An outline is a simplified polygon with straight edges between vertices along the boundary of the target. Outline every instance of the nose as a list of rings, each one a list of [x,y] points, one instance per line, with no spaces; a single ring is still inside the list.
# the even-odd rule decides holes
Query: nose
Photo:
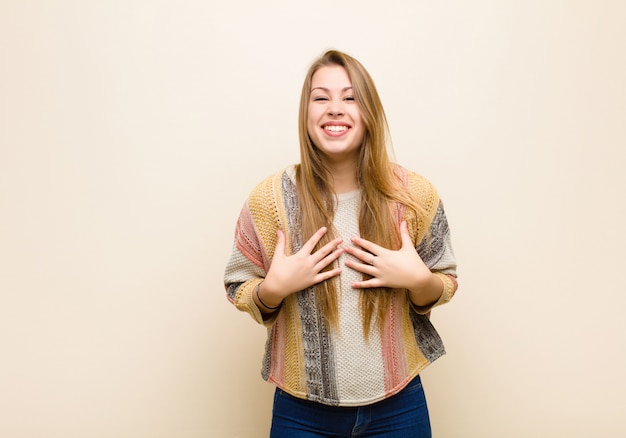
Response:
[[[334,101],[333,101],[329,104],[328,109],[328,114],[335,117],[340,116],[344,114],[344,111],[342,107],[340,102]]]

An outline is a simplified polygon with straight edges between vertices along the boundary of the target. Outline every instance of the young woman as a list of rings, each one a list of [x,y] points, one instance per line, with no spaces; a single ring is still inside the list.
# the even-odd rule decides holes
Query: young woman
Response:
[[[427,317],[433,307],[448,302],[457,290],[456,267],[446,218],[439,195],[426,179],[390,161],[387,151],[388,129],[382,104],[370,75],[357,60],[340,51],[328,51],[312,64],[305,79],[300,102],[299,129],[301,162],[265,179],[252,192],[243,207],[236,228],[233,251],[225,272],[226,297],[237,307],[267,327],[268,335],[262,370],[263,378],[277,386],[274,402],[271,437],[431,437],[430,422],[419,372],[445,352],[441,339]]]

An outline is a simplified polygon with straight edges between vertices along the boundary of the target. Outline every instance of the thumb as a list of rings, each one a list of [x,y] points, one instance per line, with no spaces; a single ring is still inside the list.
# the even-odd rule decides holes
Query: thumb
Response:
[[[281,255],[285,256],[285,236],[283,231],[279,229],[278,231],[277,229],[277,241],[276,245],[275,254]]]
[[[402,247],[413,247],[413,243],[410,235],[408,231],[408,226],[406,222],[407,221],[402,221],[400,225],[400,234],[402,243]]]

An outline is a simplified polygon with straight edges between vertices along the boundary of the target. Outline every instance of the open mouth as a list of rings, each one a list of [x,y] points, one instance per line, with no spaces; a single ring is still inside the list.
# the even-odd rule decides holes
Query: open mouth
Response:
[[[325,131],[333,133],[339,133],[347,131],[350,127],[343,125],[326,125],[322,127]]]

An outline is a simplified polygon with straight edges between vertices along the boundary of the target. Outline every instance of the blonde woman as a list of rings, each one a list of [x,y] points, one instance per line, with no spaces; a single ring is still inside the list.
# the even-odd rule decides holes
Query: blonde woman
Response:
[[[388,154],[388,130],[385,114],[372,78],[355,58],[335,50],[326,52],[312,64],[304,80],[299,111],[300,162],[265,179],[251,193],[243,207],[236,227],[233,251],[224,273],[228,300],[267,328],[268,335],[261,376],[276,386],[270,437],[431,437],[429,415],[419,373],[445,352],[442,342],[427,315],[433,307],[449,302],[457,289],[456,265],[442,202],[432,185],[424,178],[390,161]]]

